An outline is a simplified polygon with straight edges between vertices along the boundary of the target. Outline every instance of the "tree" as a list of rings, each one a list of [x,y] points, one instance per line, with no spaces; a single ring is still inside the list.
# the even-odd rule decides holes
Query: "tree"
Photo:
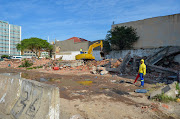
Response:
[[[107,41],[109,40],[103,40],[103,52],[106,54],[110,52],[111,51],[111,47],[109,42]]]
[[[1,58],[8,58],[10,56],[6,55],[2,55]]]
[[[52,54],[54,46],[50,44],[49,44],[46,49],[47,52],[49,52],[49,57],[52,57]]]
[[[25,54],[24,53],[25,48],[22,44],[21,46],[22,43],[22,41],[20,45],[19,42],[16,46],[17,50],[20,50],[21,51],[21,55]]]
[[[128,49],[132,48],[134,43],[137,42],[138,38],[139,40],[139,37],[136,32],[136,31],[137,30],[132,27],[123,26],[119,27],[117,26],[112,30],[108,31],[108,34],[106,36],[106,42],[107,40],[110,44],[112,49],[115,50],[119,50]]]
[[[28,39],[23,39],[20,44],[17,44],[16,48],[19,50],[24,51],[25,49],[32,50],[30,51],[35,52],[36,56],[40,57],[40,54],[41,50],[45,50],[49,49],[50,45],[47,41],[40,38],[32,37]],[[39,51],[39,55],[38,53]]]

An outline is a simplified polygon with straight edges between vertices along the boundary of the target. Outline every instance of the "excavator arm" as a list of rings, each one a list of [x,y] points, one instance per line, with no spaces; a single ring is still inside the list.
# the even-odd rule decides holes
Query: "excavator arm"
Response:
[[[89,54],[91,54],[94,48],[98,47],[99,45],[101,47],[101,51],[102,51],[103,45],[102,39],[99,44],[99,42],[97,42],[89,46],[88,53]]]

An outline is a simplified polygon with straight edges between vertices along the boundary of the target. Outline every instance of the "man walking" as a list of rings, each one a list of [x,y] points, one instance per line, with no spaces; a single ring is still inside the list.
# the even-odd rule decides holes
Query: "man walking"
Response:
[[[146,75],[146,65],[144,64],[144,60],[142,58],[140,64],[141,62],[141,64],[139,68],[139,71],[138,71],[141,81],[141,86],[139,87],[144,87],[144,77],[142,76]]]
[[[139,77],[140,77],[141,81],[141,86],[139,87],[144,87],[144,77],[142,76],[146,75],[146,65],[144,64],[144,60],[142,58],[140,62],[141,64],[139,68],[138,74],[134,82],[134,85]]]

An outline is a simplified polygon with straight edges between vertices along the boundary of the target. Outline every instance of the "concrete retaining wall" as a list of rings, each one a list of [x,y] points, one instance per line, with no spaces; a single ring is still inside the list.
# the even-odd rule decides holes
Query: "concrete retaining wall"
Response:
[[[58,88],[53,86],[30,80],[18,78],[14,78],[14,77],[0,75],[0,118],[7,119],[59,119],[59,109],[60,105],[59,90]]]

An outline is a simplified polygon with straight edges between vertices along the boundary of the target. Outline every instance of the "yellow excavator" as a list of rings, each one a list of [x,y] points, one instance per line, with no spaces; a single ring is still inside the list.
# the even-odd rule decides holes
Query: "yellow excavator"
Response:
[[[103,44],[102,39],[99,44],[99,42],[93,43],[95,44],[90,45],[88,51],[82,51],[82,54],[79,54],[75,56],[76,60],[93,60],[96,58],[92,55],[93,53],[93,49],[99,46],[100,46],[101,50],[100,55],[101,53],[101,57],[103,54],[102,50],[103,48]]]

